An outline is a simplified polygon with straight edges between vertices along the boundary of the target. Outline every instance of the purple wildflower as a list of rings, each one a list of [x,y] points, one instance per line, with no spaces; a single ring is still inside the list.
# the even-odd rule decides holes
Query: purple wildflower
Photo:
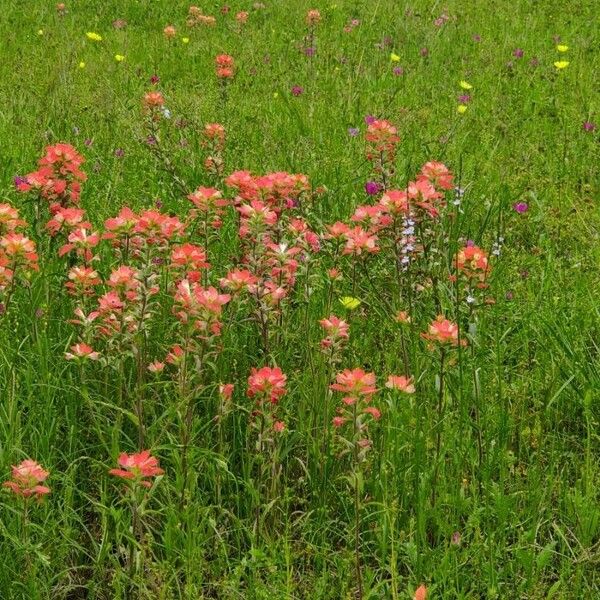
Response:
[[[368,125],[370,125],[371,124],[377,120],[375,116],[371,115],[366,115],[364,118],[365,123]]]
[[[591,132],[595,130],[597,125],[589,121],[584,121],[582,127],[584,131]]]
[[[368,181],[365,185],[365,192],[369,195],[376,195],[380,190],[380,185],[376,182],[372,181]]]
[[[304,50],[304,54],[308,57],[313,57],[316,53],[316,49],[313,47],[306,47]]]
[[[401,76],[404,74],[404,70],[402,67],[398,66],[395,66],[393,70],[393,74],[397,76]]]
[[[517,213],[522,214],[528,211],[528,205],[526,202],[520,201],[522,202],[518,202],[513,205],[513,208]]]
[[[124,156],[124,150],[121,148],[117,148],[114,153],[115,157],[120,158]]]
[[[348,127],[348,135],[352,137],[355,137],[359,135],[359,129],[354,127],[350,127],[349,129]]]
[[[513,51],[513,56],[516,58],[523,58],[524,54],[524,51],[520,48],[518,48]]]
[[[294,85],[291,89],[291,91],[292,95],[297,97],[298,96],[302,95],[303,91],[304,91],[302,87],[298,85]]]

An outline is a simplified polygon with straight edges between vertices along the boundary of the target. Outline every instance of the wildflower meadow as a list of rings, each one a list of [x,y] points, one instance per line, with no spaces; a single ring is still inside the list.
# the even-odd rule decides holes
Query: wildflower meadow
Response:
[[[0,131],[0,600],[267,599],[346,600],[600,599],[600,308],[600,94],[600,40],[597,2],[437,0],[237,0],[191,4],[178,0],[5,0],[1,6]]]

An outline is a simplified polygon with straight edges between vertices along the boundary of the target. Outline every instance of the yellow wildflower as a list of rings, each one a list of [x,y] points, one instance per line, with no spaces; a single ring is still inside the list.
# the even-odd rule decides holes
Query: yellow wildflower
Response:
[[[86,36],[89,40],[98,42],[102,41],[102,37],[98,34],[94,32],[88,32],[87,31]]]
[[[125,60],[125,56],[120,54],[116,54],[115,57],[114,57],[117,62],[121,62]]]
[[[557,45],[556,47],[557,51],[563,53],[568,51],[569,47],[566,45]]]
[[[461,80],[459,85],[460,85],[461,88],[465,90],[470,90],[474,87],[466,81],[465,80]]]
[[[460,114],[464,114],[467,110],[467,105],[463,104],[459,104],[457,107],[457,112]]]
[[[391,53],[390,56],[390,60],[393,62],[399,62],[401,58],[400,56],[394,53]]]
[[[339,299],[339,300],[343,307],[349,310],[353,310],[357,308],[361,303],[361,301],[357,298],[352,297],[348,296],[346,296]]]
[[[570,64],[569,61],[562,60],[564,61],[558,61],[554,62],[554,66],[559,70],[565,69]]]

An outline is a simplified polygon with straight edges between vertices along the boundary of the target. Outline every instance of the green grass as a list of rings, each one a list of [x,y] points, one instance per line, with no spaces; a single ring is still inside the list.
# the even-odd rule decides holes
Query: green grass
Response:
[[[12,178],[31,172],[46,145],[62,141],[73,145],[86,157],[82,206],[97,229],[125,204],[138,211],[162,201],[162,210],[184,216],[191,207],[182,190],[147,146],[141,98],[149,89],[160,89],[173,116],[161,123],[161,139],[185,189],[223,184],[204,172],[200,133],[205,123],[220,122],[226,127],[225,175],[244,168],[258,174],[281,170],[307,174],[313,187],[325,186],[306,213],[315,230],[351,216],[356,206],[375,202],[363,190],[371,175],[364,144],[365,115],[389,119],[400,133],[393,187],[402,188],[428,159],[444,161],[466,191],[454,218],[445,216],[435,239],[440,252],[429,273],[420,273],[411,324],[403,330],[393,319],[394,311],[407,308],[409,283],[399,289],[392,259],[383,252],[359,268],[354,290],[349,261],[330,310],[350,322],[350,340],[334,372],[319,351],[320,320],[328,315],[327,251],[316,255],[308,276],[300,275],[266,355],[248,304],[226,306],[221,349],[203,367],[203,386],[193,397],[192,473],[183,507],[182,425],[185,416],[179,389],[167,374],[144,378],[145,441],[166,472],[147,495],[142,567],[130,581],[131,513],[120,482],[107,474],[121,451],[139,451],[135,400],[140,389],[134,355],[112,356],[109,367],[92,362],[80,369],[63,358],[78,332],[71,323],[73,303],[63,291],[67,263],[45,236],[37,238],[42,269],[12,297],[8,313],[0,317],[0,475],[8,480],[11,466],[30,456],[49,470],[51,493],[41,506],[31,506],[25,528],[19,501],[7,492],[0,497],[0,598],[79,599],[152,598],[343,599],[356,597],[354,500],[351,461],[323,451],[323,430],[341,396],[326,390],[335,371],[357,367],[377,373],[380,388],[390,373],[403,373],[405,351],[417,384],[416,395],[398,397],[383,389],[373,400],[384,415],[371,429],[373,446],[363,467],[359,536],[364,598],[410,598],[422,582],[433,599],[563,599],[600,597],[599,406],[598,305],[600,132],[583,130],[584,121],[600,124],[598,14],[593,1],[431,2],[281,0],[255,10],[250,2],[232,1],[230,14],[221,16],[220,5],[200,7],[218,20],[216,27],[185,27],[188,4],[179,0],[68,2],[65,16],[58,15],[52,2],[24,3],[8,0],[2,4],[0,86],[0,171],[3,195],[31,223],[34,218],[32,197],[15,192]],[[263,489],[269,477],[249,419],[254,402],[245,395],[250,368],[276,363],[286,374],[288,391],[277,409],[288,425],[277,446],[281,470],[268,504]],[[505,238],[486,293],[497,301],[473,315],[453,301],[453,286],[437,277],[448,273],[454,251],[467,238],[489,251],[499,236]],[[438,418],[439,356],[418,337],[439,311],[438,301],[445,315],[471,330],[468,348],[450,351],[443,378],[443,419]],[[168,292],[163,288],[144,347],[149,359],[163,359],[175,337]],[[232,211],[209,251],[212,286],[238,261],[240,247]],[[238,69],[223,103],[214,73],[214,56],[231,53]],[[316,28],[316,57],[304,56],[305,13],[319,7],[323,20]],[[218,382],[236,383],[232,410],[216,425]],[[465,115],[456,113],[461,79],[474,85]],[[96,267],[105,277],[116,264],[106,245]],[[336,299],[349,294],[363,300],[358,310],[346,312]],[[248,9],[248,23],[237,32],[234,14]],[[167,41],[161,30],[172,23],[177,37]],[[511,206],[525,200],[530,210],[518,215]],[[361,23],[347,34],[342,28],[355,17]],[[563,72],[552,66],[560,58],[571,62]],[[102,34],[101,43],[87,40],[88,30]],[[570,48],[559,55],[553,35]],[[444,12],[449,18],[440,28],[432,22]],[[435,443],[439,431],[442,445],[437,462]],[[122,30],[112,27],[117,18],[128,22]]]

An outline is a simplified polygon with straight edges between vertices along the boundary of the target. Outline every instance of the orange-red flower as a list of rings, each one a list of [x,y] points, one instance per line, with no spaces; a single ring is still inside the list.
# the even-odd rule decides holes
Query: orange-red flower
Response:
[[[138,483],[146,487],[151,487],[151,482],[146,479],[164,474],[164,470],[159,467],[158,459],[152,456],[147,449],[139,453],[129,455],[126,453],[121,453],[118,460],[118,465],[123,468],[109,470],[109,474]]]
[[[453,188],[453,175],[450,171],[447,166],[440,162],[430,161],[425,164],[421,169],[421,171],[416,180],[425,179],[434,186],[445,190],[449,190]]]
[[[189,243],[185,243],[174,247],[171,253],[171,265],[176,268],[182,270],[185,278],[189,279],[192,282],[197,282],[200,277],[200,270],[209,267],[204,249],[199,246]]]
[[[423,338],[441,345],[459,346],[459,342],[458,334],[459,332],[457,324],[447,319],[440,315],[429,325],[428,332],[420,334]],[[460,342],[461,345],[466,345],[466,340],[462,339]]]
[[[26,459],[16,466],[12,466],[12,479],[3,483],[4,486],[17,495],[26,498],[34,496],[40,499],[51,492],[49,487],[40,484],[44,482],[49,475],[49,472],[43,469],[41,465],[30,459]]]
[[[100,358],[100,354],[92,349],[89,345],[83,342],[81,342],[74,345],[70,347],[70,352],[65,353],[65,358],[68,360],[86,359],[93,360],[97,360]]]
[[[457,252],[454,262],[458,271],[470,279],[479,279],[482,283],[486,279],[489,267],[488,257],[485,251],[475,245],[468,245]]]
[[[351,370],[347,369],[340,373],[336,377],[336,383],[330,385],[331,390],[339,391],[348,395],[342,400],[348,405],[353,404],[357,398],[364,396],[369,397],[376,392],[376,376],[372,373],[366,373],[362,368],[356,368]]]
[[[216,55],[215,62],[216,74],[218,78],[223,79],[228,79],[234,76],[234,60],[232,56],[225,54]]]
[[[258,278],[252,274],[249,270],[244,269],[242,270],[234,270],[229,272],[225,277],[220,279],[220,286],[223,288],[233,292],[239,292],[243,290],[247,290],[258,282]]]
[[[351,254],[357,256],[359,256],[365,252],[368,253],[375,253],[379,251],[379,247],[377,245],[378,236],[372,235],[359,226],[357,226],[345,232],[346,243],[344,247],[343,254]]]
[[[19,218],[19,210],[6,203],[0,203],[0,236],[10,232],[14,232],[19,227],[26,225],[26,222]]]
[[[386,160],[392,160],[395,154],[395,150],[396,146],[400,140],[396,127],[392,125],[389,121],[383,119],[379,120],[375,119],[368,125],[365,138],[367,142],[367,156],[369,160],[375,160],[380,158],[382,154],[386,156]]]
[[[409,394],[415,393],[415,388],[412,377],[401,376],[395,375],[390,375],[385,385],[387,388],[397,390]]]
[[[312,9],[307,12],[306,17],[306,21],[309,26],[313,26],[321,21],[321,15],[319,10],[315,9]]]
[[[266,366],[259,369],[252,368],[251,373],[248,379],[248,385],[247,396],[252,397],[257,396],[262,399],[268,399],[272,404],[276,404],[279,400],[286,392],[286,385],[287,377],[279,367],[272,368]]]
[[[425,585],[420,585],[416,590],[414,594],[413,600],[426,600],[428,594],[427,589]]]
[[[150,91],[145,94],[143,101],[144,107],[151,110],[156,109],[161,107],[165,105],[165,100],[161,92],[155,91]]]

